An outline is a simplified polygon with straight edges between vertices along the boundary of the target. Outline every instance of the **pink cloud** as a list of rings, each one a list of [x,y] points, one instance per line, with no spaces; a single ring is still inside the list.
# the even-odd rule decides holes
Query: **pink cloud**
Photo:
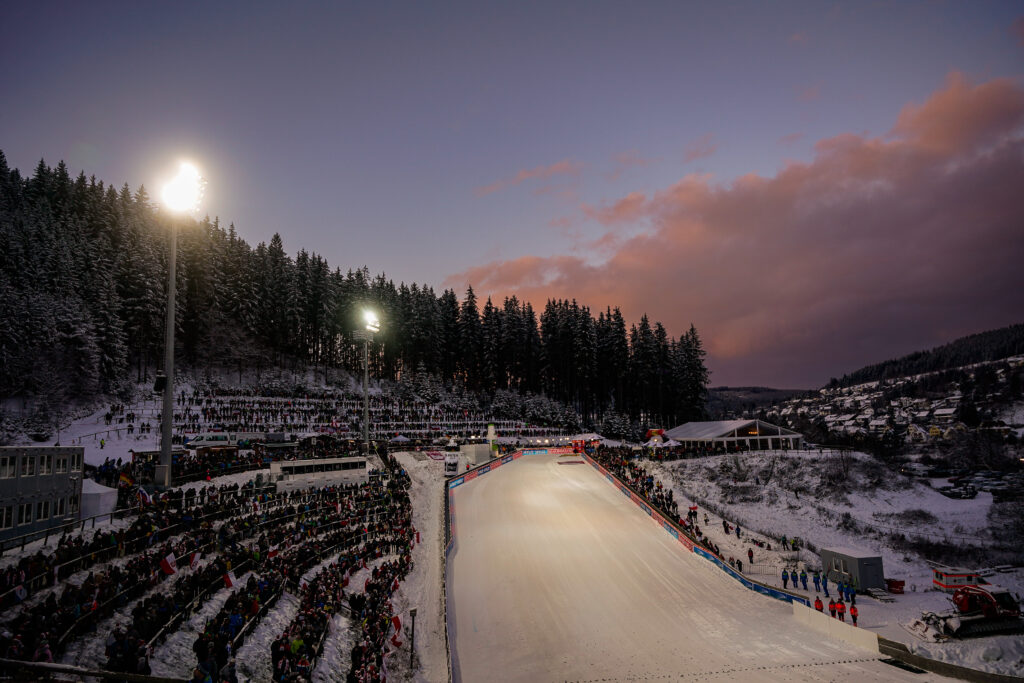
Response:
[[[1024,249],[1024,203],[1019,188],[1024,186],[1024,88],[1006,79],[973,84],[960,74],[951,74],[945,85],[923,103],[906,105],[890,133],[882,138],[848,133],[817,142],[811,162],[790,164],[770,178],[751,174],[720,185],[705,175],[690,175],[650,196],[633,193],[592,212],[596,220],[648,220],[651,230],[621,240],[601,266],[581,256],[531,256],[485,264],[447,278],[449,287],[472,283],[480,294],[514,294],[537,305],[550,297],[572,297],[595,308],[618,304],[632,321],[646,312],[677,335],[695,322],[705,341],[714,382],[811,386],[823,383],[831,375],[948,340],[954,336],[1024,320],[1024,270],[1019,265]]]
[[[800,132],[796,132],[781,137],[779,140],[779,144],[789,146],[794,144],[801,140],[804,136],[804,134]]]
[[[616,180],[626,171],[632,168],[643,167],[653,163],[656,159],[642,157],[637,150],[630,150],[616,154],[613,160],[615,166],[614,170],[608,174],[609,180]]]
[[[954,153],[974,147],[981,147],[995,142],[1000,137],[1015,134],[1013,123],[1019,120],[1020,110],[1024,105],[1024,93],[1011,79],[998,79],[973,87],[965,76],[957,71],[947,77],[945,89],[935,94],[922,105],[908,104],[901,112],[891,134],[905,138],[939,153]]]
[[[538,166],[532,169],[523,169],[510,178],[499,180],[488,185],[477,188],[474,193],[478,196],[487,195],[509,187],[515,186],[532,179],[547,179],[557,175],[563,175],[578,176],[582,170],[584,164],[572,160],[566,159],[548,166]]]
[[[645,216],[647,197],[641,192],[632,192],[610,205],[599,208],[595,208],[585,204],[581,208],[586,217],[607,226],[633,222]]]
[[[684,162],[689,163],[696,160],[709,157],[713,155],[717,149],[718,145],[713,140],[713,133],[708,132],[689,144],[686,149],[684,155]]]

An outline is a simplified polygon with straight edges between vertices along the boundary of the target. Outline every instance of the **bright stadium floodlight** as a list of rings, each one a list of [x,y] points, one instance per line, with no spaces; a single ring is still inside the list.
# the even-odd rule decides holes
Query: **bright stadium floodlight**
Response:
[[[203,190],[203,180],[198,170],[192,163],[182,161],[179,166],[178,174],[163,187],[162,196],[165,206],[170,210],[177,213],[187,213],[197,209],[202,198]]]
[[[364,329],[354,331],[354,340],[363,342],[364,350],[364,366],[363,389],[364,398],[363,435],[364,447],[369,456],[369,412],[368,389],[368,345],[373,338],[373,334],[380,331],[379,318],[375,312],[367,309],[363,311]]]
[[[176,272],[176,227],[172,221],[169,230],[168,272],[165,341],[165,381],[161,426],[161,454],[155,483],[163,487],[170,487],[172,480],[172,445],[174,353]],[[178,174],[163,187],[161,194],[165,206],[172,214],[187,214],[197,210],[203,194],[204,182],[196,166],[183,160],[179,165]]]
[[[379,332],[379,320],[377,314],[370,310],[365,310],[363,314],[365,323],[365,330],[372,332]]]

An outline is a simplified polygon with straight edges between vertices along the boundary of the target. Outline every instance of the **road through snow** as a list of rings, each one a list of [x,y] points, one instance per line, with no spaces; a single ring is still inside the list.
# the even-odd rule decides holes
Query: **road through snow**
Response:
[[[931,675],[915,675],[877,661],[877,657],[796,623],[790,605],[749,592],[716,568],[687,551],[591,467],[546,455],[529,455],[454,490],[456,537],[448,568],[449,625],[455,681],[557,681],[701,679],[759,681],[859,681],[931,680]]]

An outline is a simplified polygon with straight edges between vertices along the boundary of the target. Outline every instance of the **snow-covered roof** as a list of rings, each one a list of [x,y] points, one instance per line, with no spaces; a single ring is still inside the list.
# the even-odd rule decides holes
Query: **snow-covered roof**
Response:
[[[687,440],[711,439],[730,436],[737,430],[742,430],[752,425],[757,425],[760,436],[790,435],[798,435],[797,432],[783,428],[758,420],[728,420],[726,421],[698,422],[690,422],[665,431],[664,436],[680,441]]]
[[[941,408],[934,411],[934,416],[936,417],[953,416],[956,412],[956,408]]]
[[[854,558],[877,558],[881,557],[880,553],[876,551],[869,551],[845,547],[828,547],[821,550],[839,554]]]

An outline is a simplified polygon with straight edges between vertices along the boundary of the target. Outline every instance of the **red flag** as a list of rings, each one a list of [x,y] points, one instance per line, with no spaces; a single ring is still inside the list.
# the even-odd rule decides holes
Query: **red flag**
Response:
[[[177,572],[176,565],[176,559],[173,554],[169,554],[161,560],[160,565],[165,574],[172,575]]]
[[[230,588],[234,586],[235,580],[234,573],[230,571],[224,574],[224,579],[225,587]]]
[[[399,587],[399,582],[397,578],[395,578],[392,587],[392,592],[397,591]]]
[[[400,618],[396,614],[392,618],[392,623],[394,627],[395,631],[391,639],[392,644],[397,648],[400,648],[402,644],[398,639],[401,627],[401,622]]]

